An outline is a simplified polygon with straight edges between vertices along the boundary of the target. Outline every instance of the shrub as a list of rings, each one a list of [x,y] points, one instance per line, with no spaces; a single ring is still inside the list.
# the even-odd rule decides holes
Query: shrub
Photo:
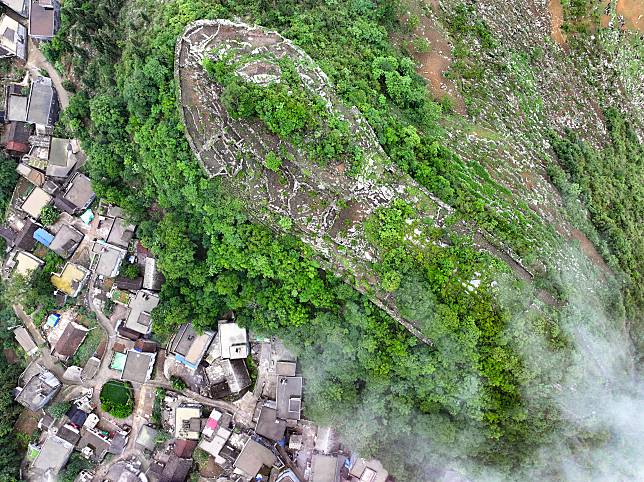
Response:
[[[115,380],[111,380],[103,385],[100,395],[101,406],[103,410],[117,418],[125,418],[132,414],[134,406],[134,400],[132,386],[128,383]]]
[[[54,207],[50,205],[46,205],[42,210],[40,216],[40,220],[42,224],[46,226],[50,226],[54,224],[59,218],[61,213]]]

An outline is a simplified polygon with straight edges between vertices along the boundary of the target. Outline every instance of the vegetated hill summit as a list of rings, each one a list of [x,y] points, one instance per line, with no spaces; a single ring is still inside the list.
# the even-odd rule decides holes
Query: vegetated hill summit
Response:
[[[187,321],[207,330],[217,315],[234,309],[238,321],[258,333],[281,337],[298,355],[306,381],[307,418],[336,427],[344,441],[362,454],[376,456],[401,481],[440,480],[449,468],[476,480],[549,480],[636,479],[643,471],[637,456],[642,435],[634,407],[641,403],[634,341],[641,340],[642,281],[642,42],[632,1],[398,1],[196,0],[98,0],[93,16],[81,0],[68,0],[63,6],[63,27],[46,52],[52,61],[61,63],[77,90],[64,117],[69,134],[81,139],[97,195],[125,207],[141,227],[141,236],[154,253],[167,280],[152,321],[161,337]]]

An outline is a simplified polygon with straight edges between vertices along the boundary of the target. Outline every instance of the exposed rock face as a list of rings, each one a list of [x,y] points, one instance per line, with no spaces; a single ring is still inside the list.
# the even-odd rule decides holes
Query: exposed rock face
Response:
[[[450,209],[390,163],[370,127],[355,109],[347,109],[336,96],[326,76],[305,53],[277,33],[225,20],[197,21],[188,26],[177,44],[175,73],[179,84],[183,118],[191,147],[209,176],[224,176],[224,181],[237,196],[246,201],[250,214],[276,228],[280,219],[287,218],[300,238],[315,249],[335,272],[355,280],[357,288],[369,293],[374,301],[421,339],[430,342],[401,317],[391,295],[381,290],[372,263],[379,260],[378,250],[365,237],[364,222],[377,208],[389,205],[393,199],[401,199],[415,208],[419,220],[431,219],[437,226]],[[292,60],[306,88],[325,100],[328,111],[349,123],[354,143],[360,147],[365,159],[357,173],[349,174],[343,161],[332,161],[322,167],[311,161],[304,148],[296,147],[273,134],[257,119],[232,119],[221,100],[223,87],[212,81],[202,64],[207,55],[218,61],[224,54],[235,58],[237,76],[262,85],[279,81],[279,65],[269,60],[287,57]],[[281,152],[284,161],[278,173],[264,167],[264,160],[269,152]]]

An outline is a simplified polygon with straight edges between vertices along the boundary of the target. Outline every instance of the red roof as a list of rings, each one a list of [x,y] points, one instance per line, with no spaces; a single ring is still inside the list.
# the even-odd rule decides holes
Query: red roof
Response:
[[[15,141],[8,141],[5,146],[6,150],[17,152],[26,153],[28,153],[30,149],[28,145]]]
[[[180,439],[176,440],[174,449],[177,456],[183,458],[188,458],[192,457],[192,455],[196,447],[198,442],[194,440]]]

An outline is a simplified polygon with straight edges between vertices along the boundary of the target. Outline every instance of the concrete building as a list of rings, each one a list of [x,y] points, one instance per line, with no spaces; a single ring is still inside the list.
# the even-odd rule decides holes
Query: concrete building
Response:
[[[19,344],[27,354],[29,356],[33,356],[38,352],[38,348],[33,339],[25,327],[21,326],[14,330],[14,336]]]
[[[136,226],[127,222],[122,218],[118,217],[115,218],[107,238],[108,243],[121,248],[127,249],[131,240],[133,237]]]
[[[6,6],[13,11],[22,17],[26,19],[29,15],[29,8],[30,0],[1,0],[0,3]]]
[[[68,461],[74,447],[72,444],[56,435],[50,435],[46,439],[41,448],[31,467],[32,476],[30,480],[56,480],[58,474]]]
[[[52,197],[42,189],[40,187],[36,187],[29,195],[26,199],[21,207],[22,210],[28,214],[34,219],[38,219],[43,208],[51,202]]]
[[[27,48],[27,29],[15,20],[5,14],[0,17],[0,58],[7,58],[16,57],[22,60],[26,60]]]
[[[340,473],[346,459],[344,456],[338,456],[319,454],[314,454],[312,458],[311,467],[311,473],[310,482],[340,482]]]
[[[31,273],[39,268],[44,264],[44,261],[31,254],[26,252],[21,251],[16,254],[15,259],[16,264],[14,270],[15,273],[25,276],[29,276]]]
[[[356,478],[360,482],[385,482],[389,475],[387,470],[385,470],[381,463],[377,460],[370,460],[368,461],[362,458],[359,458],[354,461],[349,471],[349,475]]]
[[[221,349],[221,358],[226,359],[246,359],[250,352],[249,347],[247,330],[234,323],[228,323],[224,322],[219,324],[218,330]]]
[[[32,363],[27,368],[21,377],[24,384],[22,388],[18,387],[16,390],[16,401],[30,410],[35,411],[40,410],[52,400],[61,388],[61,384],[54,374],[36,363]]]
[[[43,132],[48,128],[52,128],[58,119],[59,111],[58,99],[51,78],[40,76],[32,80],[29,95],[26,114],[26,122],[36,125],[36,132]]]
[[[287,420],[299,420],[301,416],[302,393],[303,385],[302,377],[290,377],[278,376],[276,400],[277,408],[277,416],[282,419]]]
[[[250,438],[244,446],[238,457],[233,464],[235,468],[234,472],[248,480],[254,479],[263,468],[267,473],[275,463],[277,459],[271,450],[255,441]]]
[[[125,249],[98,240],[94,244],[92,250],[93,254],[98,260],[95,270],[97,274],[109,278],[113,278],[117,276],[120,269],[121,265],[127,254]]]
[[[51,276],[51,282],[57,290],[69,296],[76,297],[80,292],[85,282],[88,278],[90,273],[87,269],[80,265],[68,262],[64,266],[60,273],[56,273]]]
[[[72,256],[82,241],[84,236],[82,233],[70,225],[64,224],[55,235],[49,247],[53,251],[64,259],[67,259]]]
[[[46,170],[46,175],[50,177],[54,177],[63,179],[67,177],[78,161],[77,155],[80,151],[80,147],[78,141],[74,140],[52,137],[51,140],[47,165]]]
[[[171,340],[169,346],[169,352],[175,355],[176,361],[188,367],[189,369],[194,370],[198,367],[213,339],[215,335],[212,331],[204,331],[200,336],[189,322],[180,326],[178,332]]]
[[[60,19],[60,15],[59,11],[60,7],[57,0],[32,0],[29,16],[29,35],[33,38],[39,40],[51,40],[59,28]]]
[[[202,428],[201,411],[201,406],[192,404],[180,404],[175,411],[175,437],[181,439],[199,440]]]
[[[160,301],[158,295],[142,290],[137,293],[135,298],[130,301],[129,306],[130,311],[124,327],[128,329],[143,335],[147,335],[151,330],[151,313]]]
[[[121,379],[132,382],[139,383],[144,383],[149,380],[153,369],[156,356],[156,353],[145,353],[134,350],[129,350],[126,355],[126,359],[121,376]]]
[[[256,433],[272,441],[276,442],[284,438],[286,427],[286,421],[277,418],[277,412],[275,408],[267,405],[262,406],[255,430]]]
[[[80,172],[76,172],[69,183],[63,196],[63,199],[75,207],[77,211],[82,211],[88,208],[91,203],[95,198],[95,194],[92,188],[90,179]]]

